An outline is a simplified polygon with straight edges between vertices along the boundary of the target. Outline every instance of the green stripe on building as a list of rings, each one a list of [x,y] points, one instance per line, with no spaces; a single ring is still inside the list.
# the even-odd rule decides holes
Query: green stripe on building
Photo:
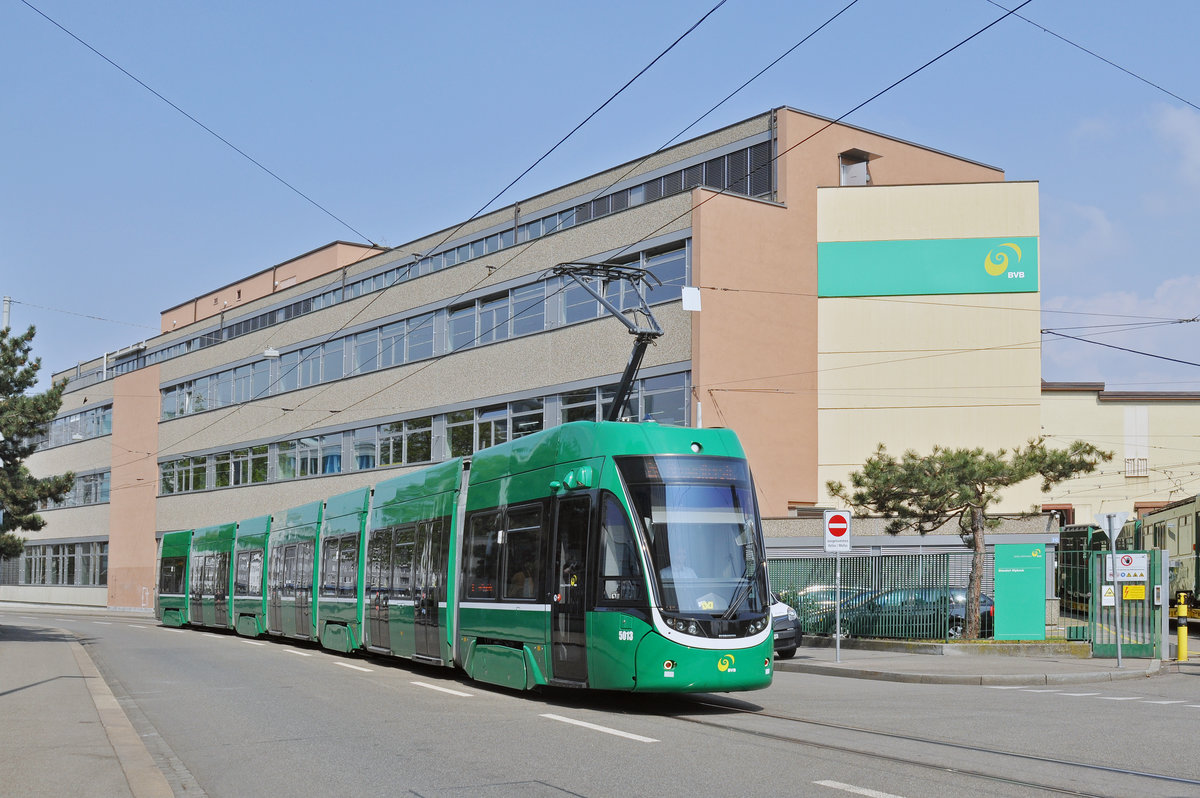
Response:
[[[1037,237],[902,240],[818,243],[818,297],[881,296],[1035,292],[1039,290]]]

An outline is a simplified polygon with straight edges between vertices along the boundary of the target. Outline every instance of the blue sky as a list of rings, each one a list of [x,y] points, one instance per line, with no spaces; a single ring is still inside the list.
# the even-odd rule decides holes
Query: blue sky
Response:
[[[13,328],[39,327],[35,348],[49,372],[153,336],[161,310],[339,238],[399,245],[468,218],[716,4],[717,0],[417,3],[281,1],[180,3],[29,0],[32,5],[350,225],[314,207],[18,0],[0,3],[0,74],[6,75],[0,116],[0,293],[13,297]],[[1105,326],[1199,316],[1200,124],[1199,4],[1188,0],[1136,3],[1102,0],[1035,0],[1009,18],[847,118],[846,122],[1005,169],[1008,179],[1040,181],[1043,328],[1200,364],[1200,322],[1131,329]],[[498,202],[511,202],[653,151],[851,1],[730,0]],[[836,118],[1005,13],[988,0],[858,0],[841,17],[691,130],[693,136],[781,105]],[[1200,367],[1044,336],[1043,377],[1050,380],[1101,380],[1113,389],[1200,390]],[[1181,97],[1182,101],[1074,47],[1068,40]]]

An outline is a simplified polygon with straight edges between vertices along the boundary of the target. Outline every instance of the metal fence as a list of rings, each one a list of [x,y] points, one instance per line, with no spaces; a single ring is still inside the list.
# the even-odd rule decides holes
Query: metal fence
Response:
[[[841,635],[909,639],[948,639],[962,636],[965,628],[966,595],[972,556],[970,552],[945,553],[864,555],[849,554],[841,557],[840,597],[838,589],[835,558],[827,556],[771,559],[768,563],[771,586],[784,602],[796,608],[805,634],[833,634],[840,599]],[[981,626],[985,635],[991,632],[993,575],[992,554],[988,552],[985,557],[981,603]]]

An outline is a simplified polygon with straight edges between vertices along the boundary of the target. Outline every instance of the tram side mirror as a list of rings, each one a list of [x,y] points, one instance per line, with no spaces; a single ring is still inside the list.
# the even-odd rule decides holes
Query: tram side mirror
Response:
[[[562,482],[554,481],[550,483],[551,490],[556,490],[561,487],[570,490],[574,490],[582,488],[592,488],[594,479],[594,469],[589,466],[583,466],[576,470],[569,471],[563,478]]]

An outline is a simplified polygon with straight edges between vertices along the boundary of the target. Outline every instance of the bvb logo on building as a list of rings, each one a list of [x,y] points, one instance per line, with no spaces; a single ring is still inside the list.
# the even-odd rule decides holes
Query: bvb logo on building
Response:
[[[1009,270],[1010,260],[1010,251],[1015,254],[1016,260],[1015,265],[1020,263],[1022,256],[1021,248],[1016,244],[1009,242],[992,249],[985,258],[984,267],[988,274],[994,276],[1000,276]]]

